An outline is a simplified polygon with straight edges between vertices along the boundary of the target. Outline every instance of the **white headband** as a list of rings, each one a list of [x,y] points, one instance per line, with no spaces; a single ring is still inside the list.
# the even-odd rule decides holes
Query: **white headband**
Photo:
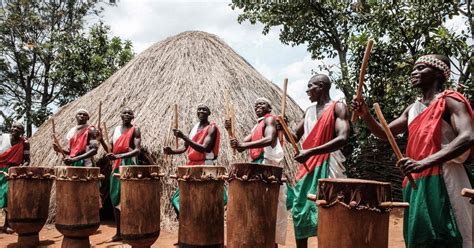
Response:
[[[445,79],[448,80],[450,76],[450,69],[448,65],[444,62],[441,60],[437,58],[432,55],[425,55],[418,58],[418,59],[415,63],[415,65],[421,63],[426,64],[435,68],[442,71],[444,76],[445,76]]]

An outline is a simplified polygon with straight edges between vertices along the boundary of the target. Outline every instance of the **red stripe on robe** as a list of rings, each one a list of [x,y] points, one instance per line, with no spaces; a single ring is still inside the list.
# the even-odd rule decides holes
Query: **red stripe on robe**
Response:
[[[441,149],[442,137],[442,116],[446,107],[446,97],[450,97],[466,105],[474,123],[474,114],[469,102],[461,93],[450,90],[446,90],[433,102],[409,124],[408,129],[409,134],[408,138],[408,142],[406,150],[406,156],[416,160],[421,160],[437,152]],[[441,165],[437,165],[426,169],[418,173],[410,173],[415,180],[422,177],[440,175],[441,173]],[[407,180],[406,176],[403,182],[403,187],[407,185]],[[471,155],[474,155],[474,149],[471,147]]]
[[[335,123],[334,111],[337,102],[333,102],[323,113],[319,119],[302,144],[302,149],[310,149],[325,144],[334,138]],[[309,172],[305,168],[303,165],[300,165],[296,178],[297,181],[304,177],[308,173],[314,172],[315,168],[323,164],[323,162],[329,159],[330,153],[325,153],[312,156],[306,162]]]
[[[134,127],[132,127],[120,135],[118,139],[114,142],[113,147],[112,153],[115,154],[119,154],[124,153],[129,151],[131,139],[133,137],[134,131]],[[114,162],[112,170],[114,171],[116,169],[120,166],[122,159],[115,159]]]
[[[192,138],[193,141],[197,143],[202,145],[203,144],[206,137],[207,137],[209,128],[212,126],[216,128],[216,138],[213,149],[214,158],[212,159],[216,159],[218,156],[220,141],[220,132],[215,123],[210,123],[209,125],[202,129],[196,132],[196,133]],[[206,157],[205,153],[200,153],[202,152],[197,151],[190,146],[188,148],[188,158],[187,165],[204,165],[205,163]]]
[[[92,126],[86,126],[78,132],[77,131],[69,141],[70,149],[70,157],[73,158],[81,154],[85,153],[87,146],[88,141],[89,129]]]
[[[251,135],[251,141],[256,141],[262,139],[264,136],[265,119],[269,117],[273,117],[274,116],[269,113],[265,115],[264,116],[259,122],[258,122]],[[249,149],[249,154],[252,161],[260,157],[263,152],[263,147],[259,148],[253,148]]]
[[[14,145],[0,155],[0,168],[6,168],[11,164],[17,166],[21,164],[23,160],[24,146],[24,142],[25,142],[24,138],[20,138],[20,142]]]

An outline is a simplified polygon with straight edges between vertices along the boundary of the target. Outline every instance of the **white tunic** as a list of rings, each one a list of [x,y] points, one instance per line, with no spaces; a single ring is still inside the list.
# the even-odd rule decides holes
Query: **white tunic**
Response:
[[[329,164],[329,169],[328,174],[329,178],[346,178],[345,172],[345,168],[342,163],[346,161],[345,157],[340,150],[330,153]],[[317,112],[317,102],[313,102],[305,111],[304,130],[303,141],[307,137],[317,123],[318,119]]]
[[[120,125],[118,125],[114,130],[112,137],[112,144],[115,144],[118,139],[122,134],[121,129],[122,131],[122,126]],[[136,163],[134,164],[138,164],[138,160],[136,156],[135,156],[130,159]]]
[[[84,125],[79,125],[70,129],[66,135],[65,138],[66,143],[69,150],[70,150],[70,139],[74,137],[76,135],[77,131],[78,130],[84,127]],[[85,159],[84,160],[84,166],[86,167],[90,167],[93,165],[90,157]],[[90,149],[89,145],[86,145],[86,151],[87,153]]]
[[[470,154],[470,149],[458,157],[444,163],[442,167],[442,174],[453,210],[456,219],[456,223],[463,239],[463,248],[472,248],[472,213],[473,207],[469,202],[469,198],[462,197],[460,193],[463,188],[471,188],[470,182],[463,164]],[[449,144],[456,136],[453,128],[446,121],[442,120],[441,128],[442,130],[442,141],[441,148],[443,148]],[[421,113],[428,107],[419,101],[416,101],[409,110],[408,115],[408,125]]]
[[[0,146],[0,154],[4,153],[6,151],[10,148],[12,147],[11,144],[11,139],[10,134],[6,133],[5,133],[1,135]]]
[[[215,160],[215,156],[212,150],[211,152],[207,153],[205,153],[205,165],[213,165]],[[189,137],[191,139],[193,139],[196,134],[197,134],[199,126],[200,123],[198,122],[199,123],[195,124],[191,131],[190,130]]]

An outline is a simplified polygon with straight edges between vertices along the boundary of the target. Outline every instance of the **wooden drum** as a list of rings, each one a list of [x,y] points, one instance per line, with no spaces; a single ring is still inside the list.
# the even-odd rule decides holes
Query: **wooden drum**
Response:
[[[133,247],[149,247],[158,239],[160,232],[160,205],[161,189],[160,182],[159,167],[154,165],[140,166],[120,166],[120,172],[121,194],[120,204],[121,208],[121,235],[125,242]]]
[[[179,247],[184,248],[206,247],[207,248],[224,248],[224,192],[225,168],[221,166],[179,166],[177,172],[177,176],[179,183],[180,196],[179,201],[180,212],[179,217]]]
[[[234,248],[249,247],[270,248],[275,248],[275,235],[278,199],[282,175],[283,168],[269,165],[246,163],[241,163],[237,164],[232,164],[229,176],[229,196],[227,216],[227,248]]]
[[[61,166],[56,168],[56,223],[55,225],[57,230],[64,235],[62,246],[64,248],[76,248],[90,247],[89,236],[93,234],[100,226],[99,212],[100,204],[99,182],[100,174],[99,175],[100,168],[86,167]]]
[[[41,167],[11,167],[8,171],[8,220],[11,226],[18,234],[18,247],[35,247],[39,245],[39,238],[38,234],[44,225],[48,217],[48,212],[50,197],[54,176],[54,169]]]
[[[315,200],[318,207],[318,247],[323,248],[335,247],[346,248],[363,248],[370,247],[379,248],[388,247],[389,209],[395,207],[408,207],[408,203],[403,203],[391,202],[391,187],[390,183],[367,180],[351,179],[318,179],[318,192],[317,197],[313,195],[308,195],[309,200]]]

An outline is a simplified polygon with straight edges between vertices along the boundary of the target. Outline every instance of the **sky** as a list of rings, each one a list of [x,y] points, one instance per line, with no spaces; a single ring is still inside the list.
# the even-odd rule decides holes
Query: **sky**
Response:
[[[245,58],[258,72],[281,88],[284,78],[288,78],[288,93],[303,109],[310,104],[305,91],[307,87],[307,83],[312,74],[312,70],[320,73],[318,66],[324,64],[328,65],[337,63],[333,60],[319,61],[311,59],[310,53],[306,50],[306,46],[302,45],[294,47],[282,44],[279,39],[280,28],[274,28],[266,35],[262,35],[263,25],[259,24],[253,25],[248,22],[239,24],[237,20],[240,10],[232,10],[227,0],[117,0],[117,6],[106,6],[103,14],[103,21],[110,26],[112,35],[132,41],[135,53],[138,54],[153,44],[171,36],[187,31],[195,30],[208,32],[217,35],[222,39],[239,54]],[[330,93],[333,99],[340,99],[344,95],[333,86]]]

